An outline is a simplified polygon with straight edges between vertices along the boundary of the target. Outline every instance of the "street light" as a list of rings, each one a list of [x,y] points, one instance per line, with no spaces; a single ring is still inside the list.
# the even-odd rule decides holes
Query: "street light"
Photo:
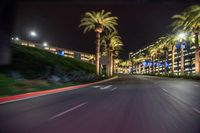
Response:
[[[43,44],[44,47],[47,47],[48,45],[47,41],[46,43],[45,41]]]
[[[180,41],[182,42],[182,40],[184,40],[186,36],[186,34],[184,33],[180,33],[179,36]]]
[[[34,31],[30,31],[30,35],[33,37],[36,37],[37,35],[38,34]]]
[[[19,38],[17,37],[16,36],[15,40],[19,41]]]

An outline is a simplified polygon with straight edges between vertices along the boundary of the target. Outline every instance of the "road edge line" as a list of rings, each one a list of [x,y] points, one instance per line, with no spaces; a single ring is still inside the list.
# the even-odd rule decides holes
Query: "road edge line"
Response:
[[[43,96],[59,93],[67,91],[69,91],[82,88],[87,87],[89,86],[98,84],[110,81],[118,78],[118,76],[117,76],[107,79],[99,81],[89,83],[85,84],[78,85],[74,86],[65,87],[61,88],[59,88],[48,90],[33,92],[26,93],[22,94],[14,95],[0,98],[0,105],[8,103],[15,102],[19,101],[33,98]]]

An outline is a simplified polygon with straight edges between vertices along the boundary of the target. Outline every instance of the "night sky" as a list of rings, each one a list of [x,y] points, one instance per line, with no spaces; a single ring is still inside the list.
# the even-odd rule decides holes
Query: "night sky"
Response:
[[[31,30],[35,30],[38,34],[38,38],[33,40],[39,42],[47,41],[51,45],[55,46],[84,52],[95,53],[95,33],[91,31],[90,33],[83,34],[83,30],[78,27],[80,20],[81,16],[87,11],[97,11],[103,9],[107,11],[111,11],[113,15],[119,17],[119,25],[117,28],[123,40],[124,45],[123,50],[121,53],[121,58],[127,58],[130,51],[136,51],[142,48],[155,41],[157,38],[170,32],[169,26],[172,21],[170,18],[172,15],[179,12],[186,7],[193,4],[197,3],[197,0],[186,0],[183,2],[180,0],[170,0],[166,1],[152,0],[112,0],[103,0],[99,1],[91,0],[78,0],[72,1],[61,1],[57,2],[47,1],[26,1],[16,2],[13,21],[13,31],[12,35],[24,39],[30,39],[27,33]]]

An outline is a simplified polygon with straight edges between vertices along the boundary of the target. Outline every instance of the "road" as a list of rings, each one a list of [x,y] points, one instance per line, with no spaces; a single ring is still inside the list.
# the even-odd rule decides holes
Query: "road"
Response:
[[[189,80],[164,78],[145,76],[122,75],[117,79],[101,84],[79,89],[45,96],[38,97],[20,101],[0,105],[0,133],[200,133],[200,82]]]

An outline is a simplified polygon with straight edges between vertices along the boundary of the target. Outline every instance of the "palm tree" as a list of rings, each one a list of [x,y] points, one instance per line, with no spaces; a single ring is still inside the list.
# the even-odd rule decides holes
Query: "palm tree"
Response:
[[[158,50],[158,46],[159,46],[157,42],[154,44],[153,45],[150,49],[149,47],[149,54],[151,58],[152,62],[152,72],[154,75],[156,70],[155,69],[155,64],[156,56],[158,52],[159,48]]]
[[[105,12],[103,9],[102,11],[94,12],[96,11],[86,12],[84,15],[81,19],[81,25],[80,23],[79,27],[84,27],[84,33],[88,32],[89,31],[94,30],[96,34],[97,41],[96,50],[96,74],[99,75],[99,66],[100,50],[100,35],[103,31],[104,29],[111,30],[115,30],[115,26],[117,25],[117,19],[119,18],[111,16],[113,14],[110,12]]]
[[[187,26],[188,31],[193,32],[195,41],[194,42],[196,48],[195,53],[195,69],[196,75],[199,75],[200,73],[199,55],[200,53],[199,44],[199,40],[198,36],[199,38],[200,22],[200,7],[199,5],[196,5],[192,6],[185,10],[189,11],[188,12],[188,14],[190,14],[184,24],[185,26],[186,28]]]
[[[174,67],[175,61],[175,57],[174,52],[175,54],[175,48],[176,44],[175,41],[176,43],[176,38],[175,34],[169,34],[167,35],[166,36],[166,40],[165,41],[166,47],[171,48],[171,74],[174,74]]]
[[[144,53],[142,53],[138,54],[135,58],[132,59],[132,63],[135,64],[136,72],[137,74],[137,69],[139,69],[139,74],[141,74],[141,63],[147,59],[148,59],[148,56],[144,55]],[[145,69],[143,65],[143,71]]]
[[[116,64],[118,63],[119,57],[119,53],[120,51],[119,50],[115,50],[113,53],[113,73],[117,72],[115,71],[116,69]]]
[[[191,6],[179,14],[175,15],[172,17],[175,21],[172,24],[173,30],[182,30],[186,31],[191,32],[194,34],[195,44],[196,48],[195,53],[195,69],[196,75],[198,75],[200,74],[199,57],[200,50],[199,49],[199,40],[198,35],[199,37],[200,21],[200,6],[198,5],[193,5],[195,6]]]
[[[95,58],[95,56],[91,55],[89,55],[89,57],[88,61],[93,64],[94,64]]]
[[[120,48],[123,46],[122,41],[118,38],[113,37],[112,39],[111,37],[111,42],[109,47],[110,57],[109,61],[110,65],[109,64],[110,68],[110,76],[114,75],[113,74],[113,64],[114,52],[116,55],[116,51],[117,52],[122,49]]]
[[[172,61],[171,61],[172,63],[171,68],[171,72],[174,73],[174,56],[175,44],[176,46],[175,41],[175,35],[171,34],[170,36],[168,33],[168,35],[161,37],[160,40],[161,45],[159,46],[159,50],[160,49],[163,54],[164,52],[165,62],[165,74],[169,73],[168,72],[168,65],[167,67],[168,61],[168,53],[170,47],[171,49],[171,53],[172,59],[171,57]]]
[[[127,65],[126,61],[121,61],[119,65],[121,66],[123,74],[124,73],[126,73],[126,69]]]
[[[149,51],[150,53],[149,49],[154,45],[151,45],[149,46],[144,50],[143,51],[139,56],[143,56],[146,61],[150,61],[151,59],[151,57]],[[148,72],[146,73],[150,74],[151,66],[149,65],[147,65],[148,69]]]
[[[108,76],[112,76],[113,74],[113,64],[114,60],[113,59],[115,54],[117,54],[117,50],[118,51],[120,50],[122,45],[123,45],[121,39],[122,38],[118,35],[117,31],[106,31],[105,34],[102,39],[102,43],[106,45],[107,49],[108,60],[109,64],[108,62],[109,65],[107,73]]]
[[[118,70],[119,64],[121,61],[121,60],[117,58],[117,59],[114,60],[114,66],[113,64],[114,68],[114,72],[117,73],[118,73]]]

